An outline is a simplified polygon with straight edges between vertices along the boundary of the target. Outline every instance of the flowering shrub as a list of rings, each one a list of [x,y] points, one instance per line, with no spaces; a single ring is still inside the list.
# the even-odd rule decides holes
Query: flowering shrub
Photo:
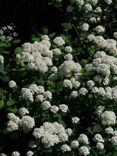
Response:
[[[75,1],[70,1],[66,11],[68,14],[69,22],[63,24],[64,27],[63,34],[57,35],[54,33],[35,36],[32,37],[32,41],[23,43],[20,47],[20,41],[14,38],[8,42],[9,46],[6,47],[6,40],[2,40],[0,55],[0,80],[1,84],[0,91],[0,126],[0,150],[1,156],[7,155],[18,156],[22,155],[31,156],[36,155],[44,156],[48,155],[67,156],[76,156],[80,155],[87,156],[87,155],[94,156],[113,156],[117,154],[117,117],[116,119],[117,102],[117,31],[113,32],[113,34],[109,34],[106,25],[109,19],[107,18],[109,13],[112,13],[114,5],[111,0],[99,1],[95,0],[89,1],[77,0]],[[62,9],[62,1],[57,1],[57,3],[52,2],[48,5],[56,5]],[[76,36],[72,36],[72,32],[74,29],[76,33]],[[113,17],[112,22],[113,24],[115,16]]]

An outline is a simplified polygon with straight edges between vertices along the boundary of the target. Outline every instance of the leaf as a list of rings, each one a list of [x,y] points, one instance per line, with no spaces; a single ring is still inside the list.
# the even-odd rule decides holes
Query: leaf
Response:
[[[4,106],[4,101],[2,100],[0,100],[0,111]]]
[[[16,53],[14,54],[20,54],[22,52],[22,48],[21,47],[17,47],[14,52]]]
[[[66,32],[73,28],[73,24],[69,23],[65,23],[61,25],[64,27],[64,31]]]
[[[16,102],[16,101],[12,99],[8,101],[7,101],[6,105],[9,106],[11,106],[15,104]]]
[[[7,108],[7,111],[12,113],[16,113],[17,112],[17,108]]]
[[[17,39],[13,41],[12,44],[17,44],[21,43],[21,40],[19,39]]]

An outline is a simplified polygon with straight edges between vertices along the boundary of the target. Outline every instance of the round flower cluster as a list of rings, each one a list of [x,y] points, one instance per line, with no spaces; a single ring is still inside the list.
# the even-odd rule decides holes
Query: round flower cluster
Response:
[[[33,136],[37,139],[40,139],[42,143],[43,143],[45,148],[49,148],[61,142],[65,142],[68,141],[68,137],[69,137],[67,133],[66,132],[65,128],[60,124],[57,122],[52,123],[50,122],[44,122],[43,125],[38,128],[35,128],[33,132]]]
[[[14,113],[8,113],[7,117],[8,117],[9,120],[7,124],[7,131],[10,132],[17,130],[20,128],[22,128],[25,132],[29,131],[35,126],[35,122],[34,118],[33,118],[30,116],[25,114],[29,114],[29,111],[25,108],[23,107],[19,109],[19,113],[21,117],[22,118],[17,117]]]
[[[14,27],[13,23],[10,24],[2,27],[0,27],[0,40],[2,41],[9,40],[10,41],[14,39],[14,37],[17,37],[18,35],[15,31],[15,25]]]

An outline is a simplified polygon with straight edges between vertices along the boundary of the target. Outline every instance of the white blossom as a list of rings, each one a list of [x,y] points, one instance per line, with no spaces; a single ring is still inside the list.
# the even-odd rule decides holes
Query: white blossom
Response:
[[[63,113],[67,113],[68,111],[68,106],[64,104],[61,104],[60,103],[59,108]]]
[[[104,148],[104,144],[100,142],[99,141],[96,145],[96,148],[99,150],[103,150]]]
[[[72,123],[75,124],[79,123],[80,119],[77,117],[72,117]]]
[[[41,104],[41,108],[44,110],[49,110],[47,109],[51,108],[51,103],[49,101],[45,101]]]
[[[54,43],[58,45],[56,46],[61,46],[65,44],[65,42],[62,37],[57,37],[54,39]]]
[[[12,154],[12,156],[20,156],[20,153],[18,151],[14,151]]]
[[[10,80],[9,83],[9,88],[16,88],[17,86],[16,82],[14,80]]]
[[[22,127],[25,132],[26,130],[26,132],[30,130],[35,126],[35,122],[34,118],[33,118],[29,116],[26,115],[22,117],[19,123],[20,127]]]
[[[88,148],[89,147],[83,146],[82,145],[79,149],[79,154],[85,156],[86,156],[90,154],[90,152]]]
[[[117,144],[117,136],[113,136],[111,139],[112,144],[116,146]]]
[[[21,107],[18,112],[19,112],[20,115],[23,116],[27,114],[29,114],[29,112],[25,107]]]
[[[87,135],[83,134],[80,134],[78,138],[78,141],[81,143],[85,144],[89,144],[89,141]]]
[[[103,125],[114,125],[116,122],[116,116],[114,112],[112,111],[106,111],[102,113],[101,116],[101,120]]]
[[[1,54],[0,56],[0,64],[3,64],[4,62],[4,58]]]
[[[68,152],[72,151],[71,150],[70,146],[66,145],[68,144],[63,144],[61,147],[61,149],[63,153]]]
[[[94,138],[92,139],[96,142],[102,142],[103,144],[104,140],[100,134],[95,134]]]
[[[79,146],[79,142],[77,140],[73,140],[70,145],[72,149],[77,149]]]

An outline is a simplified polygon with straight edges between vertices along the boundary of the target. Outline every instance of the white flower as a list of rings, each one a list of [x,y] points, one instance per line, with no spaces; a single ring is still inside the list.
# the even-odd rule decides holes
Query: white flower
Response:
[[[67,128],[66,131],[67,135],[70,136],[71,136],[73,132],[71,128]]]
[[[47,99],[51,100],[52,98],[52,93],[49,91],[47,91],[43,93],[44,99],[46,100]]]
[[[54,105],[52,107],[51,105],[50,111],[54,113],[57,113],[59,111],[59,107]]]
[[[19,124],[23,129],[24,131],[28,131],[32,129],[35,125],[35,121],[34,118],[33,118],[29,116],[23,116],[20,121]]]
[[[81,28],[83,32],[84,31],[88,31],[89,29],[89,24],[88,23],[84,23]]]
[[[1,54],[0,56],[0,64],[3,64],[4,62],[4,58]]]
[[[49,134],[47,131],[44,136],[42,138],[42,140],[41,140],[44,145],[45,148],[50,148],[50,147],[54,146],[54,145],[59,143],[59,139],[57,135],[55,134]]]
[[[105,0],[105,1],[109,6],[112,2],[112,0]]]
[[[80,72],[81,68],[82,69],[80,64],[78,63],[76,63],[72,60],[65,60],[59,67],[59,73],[61,76],[70,77],[73,73],[77,73]]]
[[[91,91],[93,92],[91,93],[99,93],[99,91],[98,87],[93,87]]]
[[[101,105],[97,107],[96,111],[97,115],[101,115],[105,107]]]
[[[59,107],[59,108],[62,112],[67,113],[68,111],[68,106],[64,104],[60,104]]]
[[[29,114],[29,112],[25,107],[21,107],[18,112],[19,112],[20,115],[23,116],[27,114]]]
[[[56,66],[53,66],[51,69],[51,70],[53,73],[57,73],[58,69]]]
[[[96,145],[96,148],[99,150],[103,150],[104,148],[104,144],[100,142],[99,141]]]
[[[65,55],[64,58],[66,60],[72,60],[73,59],[73,55],[69,53]]]
[[[78,141],[81,143],[85,144],[89,144],[89,141],[87,135],[83,134],[80,134],[78,138]]]
[[[71,53],[73,49],[72,48],[71,46],[66,46],[65,49],[66,52]]]
[[[17,124],[19,123],[20,119],[21,118],[17,117],[14,113],[8,113],[7,118],[8,116],[8,120],[9,119]]]
[[[116,116],[114,112],[112,111],[105,111],[105,112],[101,114],[101,118],[103,126],[104,125],[114,125],[116,122]]]
[[[0,156],[8,156],[4,153],[0,153]]]
[[[104,32],[105,30],[105,28],[100,25],[99,25],[95,27],[95,31],[98,33]]]
[[[72,149],[77,149],[79,146],[79,142],[77,140],[73,140],[70,145]]]
[[[47,36],[49,35],[43,35],[41,36],[42,40],[46,40],[49,41],[51,39]]]
[[[57,37],[54,39],[54,43],[58,45],[56,46],[61,46],[65,44],[65,42],[62,37]]]
[[[35,154],[31,151],[28,151],[26,154],[26,156],[33,156]]]
[[[78,97],[78,92],[76,91],[72,91],[70,95],[70,98],[74,98]]]
[[[89,80],[88,82],[87,80],[87,85],[89,89],[93,89],[91,88],[94,87],[95,83],[93,80]]]
[[[105,132],[108,134],[113,134],[114,132],[113,128],[111,127],[107,127],[106,129],[105,127]]]
[[[99,93],[101,96],[105,96],[106,93],[104,88],[103,87],[99,87]]]
[[[9,83],[9,88],[16,88],[17,86],[16,82],[14,80],[10,80]]]
[[[82,95],[86,95],[88,92],[89,91],[85,88],[83,87],[79,89],[79,94]]]
[[[117,130],[115,130],[114,132],[113,130],[113,135],[116,136],[117,136]]]
[[[91,4],[85,4],[84,9],[85,7],[85,12],[88,12],[92,10],[92,8]]]
[[[95,134],[94,138],[92,139],[96,142],[102,142],[103,144],[104,140],[100,134]]]
[[[61,50],[58,48],[54,48],[56,49],[52,49],[54,55],[59,56],[57,55],[61,55]]]
[[[90,153],[88,147],[84,146],[81,146],[79,149],[79,154],[85,156],[89,155]]]
[[[33,95],[31,91],[29,91],[31,90],[27,88],[23,88],[22,87],[21,92],[23,98],[32,102],[33,102],[34,98],[33,100]]]
[[[40,92],[37,90],[39,90],[37,85],[35,84],[31,84],[29,87],[30,91],[34,94]]]
[[[68,144],[63,144],[61,147],[61,149],[63,153],[68,152],[72,151],[71,150],[70,146],[66,145]]]
[[[39,128],[35,128],[33,132],[33,136],[37,139],[40,139],[44,134],[44,127],[42,126]]]
[[[19,126],[18,128],[18,124],[17,124],[11,120],[9,122],[8,120],[7,127],[7,131],[10,132],[17,130],[18,130]]]
[[[44,39],[40,42],[45,45],[49,48],[51,47],[51,44],[49,40]]]
[[[117,32],[114,32],[113,36],[116,40],[117,38]]]
[[[90,36],[89,34],[87,38],[90,42],[94,40],[95,36],[93,34],[90,34]]]
[[[97,23],[97,21],[95,17],[91,17],[89,20],[89,22],[93,23]]]
[[[95,7],[97,8],[93,11],[96,13],[101,13],[102,11],[101,7]]]
[[[43,94],[45,91],[43,86],[38,86],[38,94],[42,94],[41,93]]]
[[[76,4],[80,6],[82,6],[84,4],[84,0],[76,0]]]
[[[58,135],[60,142],[64,142],[68,141],[68,135],[65,133],[62,133],[58,134]]]
[[[77,117],[72,117],[72,123],[75,124],[79,123],[80,119]]]
[[[63,85],[64,87],[72,89],[73,86],[70,80],[69,79],[65,79],[63,82]]]
[[[20,153],[18,151],[14,151],[12,154],[12,156],[20,156]]]
[[[41,108],[44,110],[49,110],[47,109],[51,108],[51,103],[49,101],[45,101],[41,104]]]
[[[113,136],[111,139],[112,144],[116,146],[117,144],[117,136]]]
[[[43,102],[44,98],[44,96],[42,95],[37,95],[36,98],[36,102]]]

